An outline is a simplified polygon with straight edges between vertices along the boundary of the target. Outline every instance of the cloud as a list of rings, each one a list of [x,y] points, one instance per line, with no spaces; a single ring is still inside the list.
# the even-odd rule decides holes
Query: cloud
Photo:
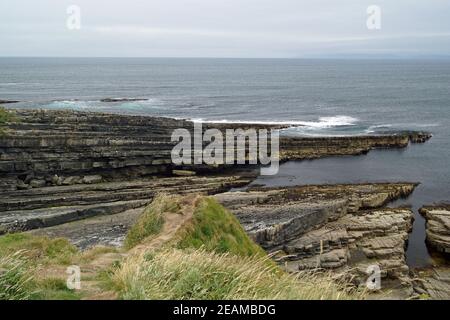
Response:
[[[77,55],[88,56],[167,56],[270,57],[328,56],[333,51],[340,54],[395,52],[412,52],[430,54],[450,55],[450,44],[445,44],[450,34],[450,20],[446,18],[450,10],[450,1],[400,0],[378,0],[382,13],[382,30],[371,31],[366,28],[367,6],[373,4],[370,0],[318,0],[314,1],[290,0],[228,0],[223,2],[207,0],[158,0],[146,1],[134,0],[122,1],[114,0],[76,0],[81,9],[82,29],[74,32],[65,28],[67,16],[66,9],[73,1],[65,0],[58,1],[44,0],[33,2],[22,0],[3,0],[0,4],[0,37],[2,41],[0,55],[69,56]]]

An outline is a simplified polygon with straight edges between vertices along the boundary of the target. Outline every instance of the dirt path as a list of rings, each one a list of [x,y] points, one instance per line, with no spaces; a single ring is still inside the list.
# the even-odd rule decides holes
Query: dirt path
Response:
[[[172,240],[180,228],[187,224],[192,219],[193,215],[199,196],[190,196],[192,197],[187,197],[183,203],[183,208],[180,213],[173,213],[169,212],[164,215],[165,221],[162,230],[157,237],[153,238],[148,241],[138,245],[129,251],[129,254],[138,254],[144,251],[154,250],[159,248],[171,240]]]
[[[165,221],[162,229],[158,236],[138,245],[127,252],[111,253],[107,253],[100,255],[95,259],[89,263],[80,267],[81,271],[82,287],[80,291],[85,299],[90,300],[100,300],[117,299],[117,293],[105,290],[101,287],[101,283],[97,278],[98,274],[113,265],[114,263],[123,259],[130,255],[141,254],[144,252],[154,250],[160,248],[165,244],[172,240],[180,229],[192,220],[193,214],[200,196],[196,195],[192,195],[183,199],[182,208],[178,213],[166,212],[164,215]]]

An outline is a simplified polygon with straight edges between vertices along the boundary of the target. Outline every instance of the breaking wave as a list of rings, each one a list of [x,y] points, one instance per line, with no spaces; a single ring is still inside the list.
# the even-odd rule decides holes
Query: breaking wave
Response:
[[[337,116],[325,117],[321,117],[316,121],[288,121],[284,120],[276,121],[263,121],[255,120],[257,121],[245,120],[206,120],[201,118],[191,119],[193,122],[212,123],[231,123],[254,124],[279,125],[309,127],[309,128],[322,129],[346,126],[355,126],[359,119],[349,116],[339,115]]]

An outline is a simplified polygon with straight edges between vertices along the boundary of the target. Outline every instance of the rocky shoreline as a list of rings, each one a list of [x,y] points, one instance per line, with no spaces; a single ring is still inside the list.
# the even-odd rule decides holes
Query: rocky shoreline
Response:
[[[5,133],[0,136],[0,191],[11,191],[62,185],[86,184],[127,179],[134,177],[165,175],[173,175],[173,170],[186,169],[202,174],[221,173],[227,170],[236,171],[237,165],[217,166],[198,165],[177,167],[172,164],[170,152],[176,143],[171,141],[172,130],[183,128],[193,131],[193,123],[189,121],[163,118],[68,111],[31,110],[15,109],[17,122],[7,125]],[[406,132],[387,135],[321,138],[299,137],[280,137],[280,161],[311,159],[341,155],[360,155],[377,148],[405,148],[410,143],[421,143],[431,138],[431,134],[423,132]],[[216,128],[223,129],[223,124],[217,124]],[[230,124],[231,129],[240,125]],[[216,126],[208,124],[205,129]],[[264,126],[277,129],[280,127]]]
[[[217,199],[234,213],[251,237],[269,252],[273,254],[275,259],[289,271],[326,269],[347,276],[359,285],[364,285],[367,278],[367,267],[377,264],[381,269],[383,282],[401,293],[396,294],[411,296],[413,292],[412,282],[409,276],[409,270],[405,260],[405,249],[409,232],[412,226],[413,214],[409,208],[384,208],[385,204],[396,199],[409,196],[414,190],[417,184],[405,183],[396,184],[369,184],[347,185],[310,186],[271,189],[267,188],[251,189],[245,192],[232,192],[216,195]]]
[[[266,188],[254,187],[238,192],[233,190],[249,185],[259,174],[254,167],[232,165],[224,166],[173,166],[169,153],[175,144],[170,141],[172,130],[179,128],[193,129],[193,123],[189,121],[164,118],[66,111],[24,110],[18,108],[15,112],[18,121],[9,124],[0,139],[0,234],[24,231],[56,237],[66,237],[82,249],[98,245],[120,245],[126,232],[146,205],[159,193],[214,195],[221,203],[235,214],[250,236],[271,254],[278,263],[291,272],[308,269],[331,270],[337,274],[351,277],[356,285],[363,285],[367,267],[376,263],[381,267],[383,281],[393,293],[393,297],[412,297],[425,293],[438,298],[434,273],[417,282],[405,261],[405,249],[414,214],[409,208],[387,208],[386,204],[399,198],[408,197],[418,184],[410,182],[304,186],[284,188]],[[425,143],[432,135],[425,132],[402,132],[371,136],[333,137],[325,138],[280,136],[280,156],[282,161],[312,159],[332,156],[361,155],[378,148],[405,148],[411,143]],[[428,241],[433,247],[448,249],[448,206],[445,210],[426,207],[421,210],[428,221]],[[206,124],[205,128],[225,129],[224,124]],[[280,129],[280,127],[259,125],[258,128]]]

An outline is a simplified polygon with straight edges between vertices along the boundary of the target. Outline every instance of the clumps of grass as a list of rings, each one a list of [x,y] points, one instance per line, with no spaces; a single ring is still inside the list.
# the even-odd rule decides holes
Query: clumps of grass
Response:
[[[5,108],[0,106],[0,134],[4,133],[4,128],[3,128],[7,123],[11,122],[16,121],[16,118],[14,114],[9,111]]]
[[[16,233],[14,234],[8,234],[0,237],[0,257],[9,255],[21,250],[23,250],[25,257],[31,262],[43,264],[51,264],[49,263],[64,265],[70,264],[78,253],[78,249],[70,243],[67,239],[59,238],[52,239],[47,237],[42,237],[24,233]]]
[[[158,234],[162,229],[164,222],[164,214],[169,212],[174,213],[178,212],[181,208],[180,197],[162,194],[157,196],[156,196],[152,203],[146,208],[135,224],[128,232],[124,243],[126,248],[130,249],[140,243],[145,239]]]
[[[243,257],[227,253],[223,254],[207,251],[203,249],[198,250],[169,248],[164,250],[143,254],[131,256],[125,260],[110,278],[112,288],[124,299],[178,299],[182,300],[199,299],[213,300],[218,299],[230,300],[253,299],[307,300],[312,299],[362,299],[362,294],[350,291],[326,275],[321,275],[305,272],[294,275],[276,271],[267,263],[268,257]]]
[[[0,256],[0,300],[26,300],[30,298],[32,294],[30,290],[32,279],[33,278],[29,275],[27,263],[23,255],[24,251],[18,251],[16,253],[4,256]]]
[[[32,294],[30,295],[30,299],[37,300],[79,300],[81,297],[80,293],[77,292],[68,288],[65,280],[60,278],[46,278],[39,280],[35,281],[34,286],[37,290]]]
[[[0,300],[5,299],[19,300],[22,299],[36,299],[40,300],[45,299],[79,299],[79,294],[73,291],[68,289],[63,279],[53,278],[46,278],[45,270],[48,268],[59,267],[71,264],[80,259],[80,254],[77,248],[70,244],[68,240],[61,238],[51,239],[47,237],[36,236],[25,233],[16,233],[14,234],[8,234],[0,237]]]
[[[219,253],[229,253],[244,256],[265,256],[265,252],[255,243],[250,239],[234,215],[222,206],[213,198],[207,197],[200,200],[193,215],[192,223],[180,232],[176,246],[181,249],[188,248],[203,248],[208,251],[213,251]]]

